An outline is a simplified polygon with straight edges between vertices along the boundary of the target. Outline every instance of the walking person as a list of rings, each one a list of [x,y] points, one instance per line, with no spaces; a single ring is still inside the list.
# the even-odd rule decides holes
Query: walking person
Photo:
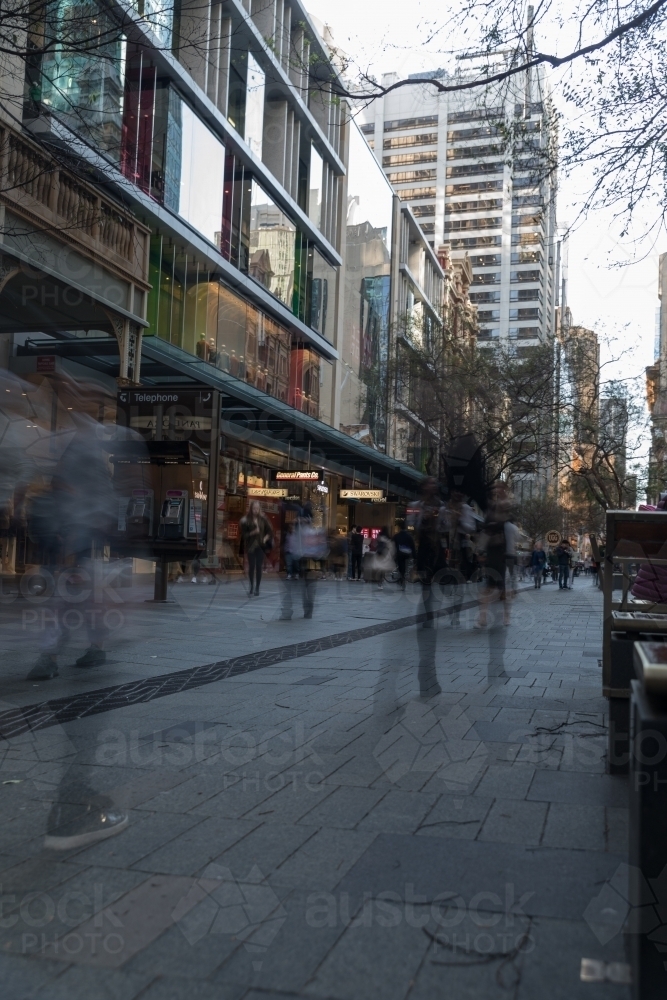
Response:
[[[568,584],[569,579],[571,555],[569,547],[566,542],[562,542],[557,546],[556,553],[556,558],[558,566],[558,577],[559,589],[571,589]]]
[[[355,525],[352,529],[349,539],[349,547],[351,559],[351,580],[361,580],[362,576],[362,567],[364,540],[360,527]]]
[[[286,543],[291,555],[298,563],[302,589],[304,618],[309,619],[313,617],[316,579],[322,562],[327,556],[329,551],[325,529],[313,527],[311,510],[304,508]],[[285,581],[281,614],[281,620],[290,620],[293,614],[293,589],[296,582],[294,581]]]
[[[414,533],[407,530],[404,519],[399,522],[399,530],[396,534],[393,539],[396,551],[396,559],[399,576],[399,584],[402,590],[405,590],[408,561],[416,559],[416,550],[414,538]]]
[[[436,653],[436,626],[434,609],[435,599],[433,584],[439,580],[446,566],[447,511],[439,496],[439,485],[435,478],[430,477],[422,484],[422,498],[413,510],[412,518],[417,539],[417,570],[422,586],[422,594],[425,617],[422,627],[417,632],[419,651],[419,664],[418,677],[421,697],[430,698],[438,695],[442,690],[438,682],[435,659]]]
[[[546,555],[541,541],[536,541],[531,556],[530,565],[534,580],[534,585],[536,589],[541,589],[544,569],[546,561]]]
[[[510,624],[510,606],[506,583],[507,561],[507,544],[505,526],[509,516],[509,502],[506,485],[497,482],[493,490],[492,499],[479,540],[480,546],[480,553],[483,557],[484,563],[483,571],[485,580],[485,589],[482,594],[478,624],[480,628],[486,627],[488,606],[494,599],[503,602],[503,619],[505,626]]]
[[[262,513],[260,503],[256,500],[251,503],[249,511],[240,523],[244,548],[248,561],[249,583],[249,596],[259,596],[259,592],[265,555],[273,546],[273,533],[270,523]]]

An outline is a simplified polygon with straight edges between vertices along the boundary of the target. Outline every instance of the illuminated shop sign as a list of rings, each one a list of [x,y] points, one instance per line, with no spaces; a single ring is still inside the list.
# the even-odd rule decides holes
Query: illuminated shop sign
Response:
[[[377,502],[385,499],[383,490],[369,489],[341,489],[339,492],[340,499],[355,500],[368,500]]]
[[[319,479],[320,475],[318,471],[277,471],[275,475],[276,480],[281,481],[316,481]]]
[[[287,489],[281,488],[249,487],[248,486],[247,493],[249,497],[267,497],[282,498],[287,496]]]

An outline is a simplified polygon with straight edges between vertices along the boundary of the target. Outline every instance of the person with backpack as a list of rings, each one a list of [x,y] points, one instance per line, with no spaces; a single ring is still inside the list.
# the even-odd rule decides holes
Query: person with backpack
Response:
[[[259,596],[259,592],[265,555],[273,546],[273,533],[270,523],[262,513],[260,503],[256,500],[251,503],[249,511],[240,523],[244,550],[248,560],[249,583],[250,585],[249,596]]]

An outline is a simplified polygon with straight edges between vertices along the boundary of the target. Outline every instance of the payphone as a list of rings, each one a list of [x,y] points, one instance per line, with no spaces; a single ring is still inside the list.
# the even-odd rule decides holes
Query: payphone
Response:
[[[188,492],[184,490],[168,490],[161,509],[158,538],[166,540],[183,540],[186,536],[186,520],[188,505]]]
[[[153,538],[153,515],[154,495],[153,490],[143,489],[134,489],[127,506],[126,521],[127,538],[134,539]]]

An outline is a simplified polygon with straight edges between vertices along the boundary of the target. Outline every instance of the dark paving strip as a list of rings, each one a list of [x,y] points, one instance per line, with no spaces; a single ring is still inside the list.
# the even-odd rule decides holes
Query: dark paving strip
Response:
[[[430,619],[449,615],[453,609],[447,608],[436,612],[424,613],[311,640],[256,652],[205,665],[164,674],[151,678],[107,687],[81,694],[25,706],[0,713],[0,738],[9,738],[136,704],[147,703],[159,698],[191,690],[231,677],[247,673],[284,661],[296,659],[424,622]],[[466,610],[477,606],[479,602],[474,600],[460,605],[460,610]]]

